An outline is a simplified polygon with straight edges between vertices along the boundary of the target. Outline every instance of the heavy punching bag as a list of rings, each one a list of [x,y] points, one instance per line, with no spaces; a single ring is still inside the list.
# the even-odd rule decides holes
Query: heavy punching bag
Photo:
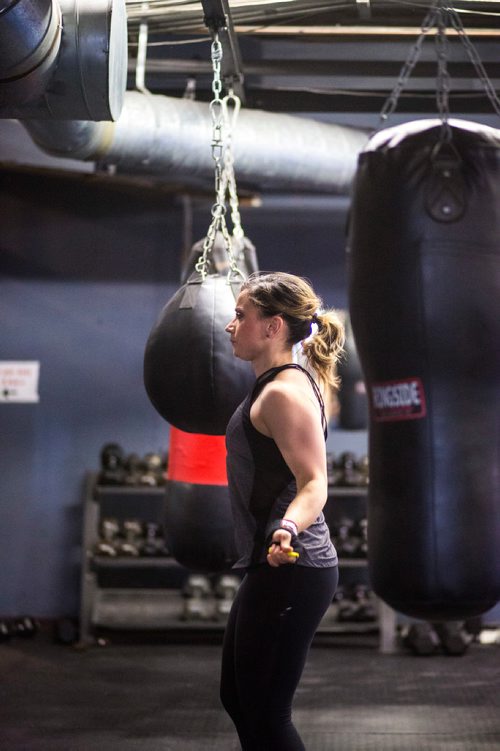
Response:
[[[350,317],[346,315],[345,326],[345,335],[344,354],[337,367],[339,377],[341,382],[341,386],[338,393],[338,398],[340,407],[339,422],[339,428],[346,430],[359,430],[366,429],[368,424],[368,411],[366,389],[361,366],[354,339]]]
[[[375,591],[396,610],[424,620],[461,620],[487,611],[500,599],[500,432],[499,427],[500,353],[500,130],[451,119],[451,140],[445,141],[441,121],[419,121],[378,132],[360,156],[353,194],[348,255],[351,321],[370,399],[370,479],[368,521],[368,548],[371,582]]]
[[[169,548],[177,561],[193,571],[207,573],[228,570],[236,559],[234,545],[234,531],[227,485],[225,436],[200,435],[184,432],[172,426],[170,432],[169,456],[167,472],[165,537]]]
[[[215,243],[207,263],[208,273],[204,276],[192,268],[197,256],[192,252],[188,262],[190,273],[187,280],[166,304],[148,338],[144,358],[144,382],[147,393],[154,407],[165,420],[181,430],[200,434],[223,435],[232,413],[245,396],[254,381],[253,370],[249,364],[234,357],[225,325],[234,317],[235,299],[238,289],[228,283],[227,274],[220,271],[226,262],[225,248]],[[238,265],[242,275],[236,287],[249,272],[255,250],[245,237],[247,251],[242,253]]]

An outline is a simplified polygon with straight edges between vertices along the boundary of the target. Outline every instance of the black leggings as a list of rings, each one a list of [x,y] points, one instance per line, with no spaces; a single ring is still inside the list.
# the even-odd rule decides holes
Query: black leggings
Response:
[[[338,567],[320,569],[296,565],[283,565],[277,568],[264,564],[247,572],[239,589],[230,613],[224,639],[222,662],[221,687],[222,704],[235,724],[243,751],[304,751],[305,747],[292,723],[291,716],[293,697],[304,667],[308,651],[315,632],[334,595],[338,581]]]

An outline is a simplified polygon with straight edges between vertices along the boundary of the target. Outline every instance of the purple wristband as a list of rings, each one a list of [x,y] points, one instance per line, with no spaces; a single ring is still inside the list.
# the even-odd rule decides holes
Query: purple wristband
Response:
[[[281,528],[287,531],[291,534],[293,538],[298,536],[298,527],[294,521],[283,518],[280,522],[280,528]]]

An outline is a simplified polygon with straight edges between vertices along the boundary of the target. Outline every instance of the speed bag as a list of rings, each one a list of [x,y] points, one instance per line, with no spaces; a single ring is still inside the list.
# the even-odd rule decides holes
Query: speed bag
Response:
[[[368,554],[371,583],[376,593],[396,610],[417,618],[432,620],[462,620],[489,610],[500,598],[499,398],[500,388],[500,131],[462,121],[450,120],[452,139],[441,144],[441,124],[437,121],[422,121],[391,128],[376,135],[360,156],[354,186],[349,232],[348,267],[351,320],[370,401],[369,449],[370,473],[368,516]]]
[[[254,374],[249,363],[237,359],[233,354],[231,343],[225,327],[234,316],[236,290],[227,282],[227,277],[214,273],[202,278],[195,274],[176,292],[163,309],[147,340],[144,357],[144,382],[147,393],[154,407],[167,422],[183,431],[211,435],[223,435],[231,415],[254,383]]]
[[[236,560],[233,525],[227,484],[225,436],[201,435],[184,432],[171,426],[165,500],[165,539],[174,558],[182,565],[195,572],[213,573],[228,570]]]

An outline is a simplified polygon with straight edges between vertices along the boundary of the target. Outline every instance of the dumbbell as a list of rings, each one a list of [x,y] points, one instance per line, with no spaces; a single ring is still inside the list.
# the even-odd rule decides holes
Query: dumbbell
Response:
[[[339,586],[334,596],[332,603],[336,613],[336,617],[339,622],[348,622],[353,620],[356,610],[358,606],[352,600],[348,591],[345,587]]]
[[[12,626],[13,627],[14,635],[23,638],[33,638],[38,631],[39,625],[35,619],[29,616],[25,616],[14,619]]]
[[[148,453],[143,458],[141,462],[141,468],[142,470],[139,482],[141,486],[156,487],[157,483],[157,461],[161,461],[159,455]]]
[[[98,483],[102,485],[121,485],[125,482],[124,457],[124,453],[122,447],[116,443],[108,443],[103,446],[100,453],[101,469],[98,478]]]
[[[340,485],[348,487],[354,487],[362,485],[362,479],[361,474],[357,467],[357,456],[352,452],[344,452],[340,457],[337,464],[341,471],[341,479],[339,483]]]
[[[209,597],[212,593],[212,589],[210,581],[208,577],[200,574],[191,574],[188,578],[183,588],[182,593],[185,598],[192,598],[196,597],[200,598]]]
[[[357,555],[361,557],[366,558],[368,553],[368,522],[367,517],[359,520],[356,531],[359,541],[359,546],[357,551]]]
[[[369,483],[369,457],[365,454],[360,457],[356,462],[356,467],[359,473],[359,484],[366,487]]]
[[[141,539],[143,533],[141,521],[134,519],[126,519],[122,525],[122,533],[125,539],[122,541],[117,543],[117,554],[120,555],[132,557],[136,557],[140,555]]]
[[[361,542],[360,538],[355,533],[355,524],[353,520],[343,516],[336,525],[334,531],[334,540],[335,546],[340,557],[345,558],[353,558],[358,556]]]
[[[185,599],[183,611],[181,615],[181,620],[211,620],[215,618],[213,595],[211,584],[209,579],[205,576],[197,574],[193,574],[189,576],[187,581],[183,588],[182,593]]]
[[[39,629],[38,621],[31,617],[26,616],[16,618],[0,620],[0,642],[5,642],[14,637],[27,638],[33,638]]]
[[[377,620],[377,611],[372,596],[371,590],[364,584],[355,584],[352,589],[352,598],[356,606],[356,608],[352,617],[352,620],[360,623],[371,623]]]
[[[328,484],[335,486],[340,484],[342,480],[343,474],[342,470],[337,464],[336,457],[334,453],[329,453],[327,459],[327,464]]]
[[[445,622],[441,623],[434,623],[433,626],[442,646],[444,653],[451,656],[460,656],[465,653],[473,639],[472,635],[466,631],[462,622]]]
[[[430,656],[436,654],[439,649],[440,644],[440,640],[432,624],[425,622],[414,623],[404,629],[402,633],[402,641],[403,645],[410,649],[415,654],[421,656]]]
[[[145,538],[141,545],[140,550],[141,555],[148,556],[165,556],[170,555],[164,539],[161,533],[161,528],[159,524],[152,522],[146,522],[144,526]]]
[[[215,592],[218,599],[216,607],[216,613],[224,618],[228,616],[231,606],[241,582],[239,578],[233,575],[226,574],[221,576],[217,581],[215,588]]]
[[[100,538],[96,544],[94,550],[94,554],[103,556],[114,557],[117,555],[117,551],[119,528],[119,524],[117,519],[109,517],[106,517],[102,519],[100,526]]]
[[[140,481],[142,485],[157,486],[163,485],[166,481],[164,476],[165,472],[165,467],[161,456],[157,453],[149,453],[144,456],[143,463],[144,470]]]
[[[144,470],[143,469],[142,461],[140,457],[137,453],[130,453],[124,461],[124,483],[125,485],[134,487],[139,485]]]
[[[10,640],[14,634],[13,628],[12,627],[12,623],[8,620],[0,620],[0,642],[6,642]]]

